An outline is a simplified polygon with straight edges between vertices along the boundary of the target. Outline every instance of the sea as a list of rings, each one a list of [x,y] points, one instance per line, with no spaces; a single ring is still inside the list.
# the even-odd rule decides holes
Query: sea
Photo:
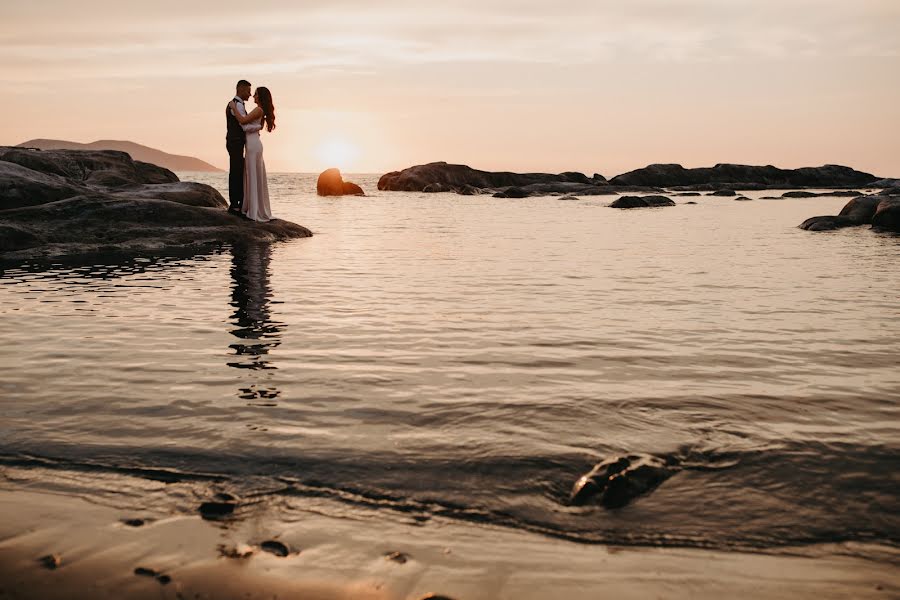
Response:
[[[781,192],[747,192],[750,202],[711,196],[673,197],[677,207],[619,210],[607,206],[616,196],[511,198],[377,191],[377,175],[347,175],[366,190],[367,197],[322,198],[315,195],[316,175],[282,173],[269,175],[273,214],[312,229],[313,238],[237,247],[225,244],[196,251],[142,256],[0,263],[0,485],[72,494],[111,505],[190,513],[213,492],[286,512],[314,509],[374,523],[385,518],[424,527],[436,519],[525,531],[582,544],[682,547],[777,553],[830,544],[861,555],[898,550],[900,528],[900,236],[861,228],[813,233],[796,228],[808,216],[837,214],[848,198],[763,199]],[[678,466],[671,477],[621,508],[569,502],[573,483],[605,458],[650,454]],[[211,184],[227,196],[227,173],[180,173],[181,178]]]

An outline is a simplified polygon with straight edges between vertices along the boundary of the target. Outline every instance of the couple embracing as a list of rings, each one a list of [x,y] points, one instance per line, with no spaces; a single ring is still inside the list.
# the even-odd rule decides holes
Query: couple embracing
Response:
[[[230,158],[229,179],[229,213],[258,222],[265,222],[272,219],[260,132],[264,127],[268,133],[275,129],[275,112],[271,94],[266,87],[258,87],[253,95],[253,99],[256,106],[248,113],[244,103],[251,97],[251,84],[244,79],[237,83],[235,98],[226,106],[226,121],[227,125],[226,146]]]

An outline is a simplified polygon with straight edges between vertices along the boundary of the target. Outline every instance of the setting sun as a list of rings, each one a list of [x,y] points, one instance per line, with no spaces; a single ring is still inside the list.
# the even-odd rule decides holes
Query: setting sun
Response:
[[[318,160],[329,167],[336,167],[344,171],[351,169],[354,165],[360,154],[359,147],[343,138],[331,138],[325,140],[316,147],[315,153]]]

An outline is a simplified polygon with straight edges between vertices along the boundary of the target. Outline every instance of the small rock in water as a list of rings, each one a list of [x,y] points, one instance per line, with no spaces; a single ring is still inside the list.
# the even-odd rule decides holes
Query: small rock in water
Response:
[[[203,519],[208,520],[215,520],[223,518],[233,514],[236,504],[232,502],[205,502],[200,505],[199,510]]]
[[[580,198],[576,196],[571,195],[567,195],[562,197],[559,199],[561,200],[571,201],[580,200]]]
[[[171,582],[171,578],[169,575],[161,574],[157,576],[157,580],[160,584],[165,585],[169,584]]]
[[[602,505],[606,508],[610,509],[623,507],[636,498],[653,490],[680,469],[673,457],[663,458],[651,455],[632,455],[624,457],[613,457],[598,464],[574,484],[570,496],[570,503],[577,506],[583,505],[598,496]]]
[[[698,203],[694,201],[689,201],[684,203],[684,204],[689,205],[697,205]]]
[[[397,551],[385,554],[386,559],[402,564],[404,564],[409,560],[409,556],[407,554]]]
[[[430,593],[423,596],[418,600],[455,600],[448,596],[432,593]]]
[[[39,561],[45,568],[53,570],[59,567],[61,563],[61,559],[60,555],[56,554],[50,554],[40,558]]]
[[[286,557],[290,552],[288,547],[281,542],[274,540],[268,540],[260,543],[260,548],[265,551],[280,557]]]
[[[149,568],[142,567],[138,567],[134,569],[134,574],[140,576],[144,576],[155,577],[158,575],[157,571]]]
[[[236,502],[237,498],[233,495],[227,492],[219,492],[215,494],[215,498],[220,501],[225,502]]]
[[[131,527],[140,527],[144,525],[145,521],[139,518],[135,518],[133,519],[125,519],[121,522],[124,524]]]
[[[743,196],[739,196],[734,199],[736,201],[751,201],[751,199],[747,197]]]

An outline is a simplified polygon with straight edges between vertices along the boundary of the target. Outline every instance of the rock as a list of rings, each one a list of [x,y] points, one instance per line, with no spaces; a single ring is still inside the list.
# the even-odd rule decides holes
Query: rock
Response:
[[[134,574],[138,576],[151,577],[155,578],[160,584],[165,585],[169,584],[172,580],[170,576],[159,572],[153,569],[144,567],[138,567],[134,569]]]
[[[38,560],[44,567],[48,569],[53,570],[57,569],[61,564],[61,556],[58,554],[50,554],[42,557]]]
[[[875,213],[872,219],[872,225],[877,228],[895,232],[900,232],[900,197],[885,197],[878,205]]]
[[[343,184],[343,191],[344,195],[348,195],[365,196],[363,189],[358,185],[354,183],[345,181]]]
[[[385,559],[396,562],[400,564],[405,564],[409,559],[409,555],[398,551],[394,551],[396,552],[391,552],[385,555]]]
[[[470,185],[466,184],[457,189],[457,193],[461,195],[478,195],[482,193],[482,190]]]
[[[835,191],[823,192],[793,191],[786,192],[781,196],[784,198],[801,198],[824,197],[829,197],[862,196],[861,192],[854,190],[833,190]]]
[[[840,212],[839,216],[848,218],[855,224],[867,224],[871,223],[879,204],[883,198],[879,196],[860,196],[849,201]]]
[[[200,505],[199,510],[201,517],[205,520],[220,520],[233,514],[236,507],[235,502],[205,502]]]
[[[734,197],[734,201],[752,201],[752,199],[744,196],[739,196],[735,198]]]
[[[610,509],[623,507],[639,496],[650,492],[680,469],[674,461],[650,455],[632,455],[625,457],[615,457],[605,460],[597,465],[589,472],[577,480],[572,489],[570,496],[570,503],[577,506],[583,505],[598,496],[603,506]]]
[[[613,208],[635,208],[652,207],[675,206],[675,202],[664,196],[650,195],[652,196],[621,196],[609,205]]]
[[[900,188],[900,179],[892,178],[885,178],[874,181],[869,184],[872,188],[889,188],[893,187]]]
[[[130,527],[140,527],[144,525],[145,521],[139,518],[134,518],[132,519],[126,519],[122,520],[122,523]]]
[[[358,185],[343,181],[342,176],[339,170],[335,168],[331,168],[321,173],[318,178],[317,183],[317,195],[322,196],[364,195],[365,195],[362,189]]]
[[[694,201],[689,201],[684,203],[686,205],[697,205],[698,203]]]
[[[837,216],[818,216],[805,220],[798,228],[810,231],[826,231],[859,225],[860,224],[847,217]]]
[[[528,197],[530,195],[528,191],[518,187],[510,187],[503,191],[495,193],[492,197],[499,198],[514,198],[519,199]]]
[[[0,148],[0,256],[8,259],[51,257],[105,253],[140,253],[176,248],[194,248],[221,243],[269,242],[312,235],[307,228],[286,221],[274,220],[268,223],[255,223],[227,214],[225,201],[216,189],[203,184],[179,181],[170,171],[151,165],[135,163],[123,152],[62,150],[46,151]]]
[[[710,196],[725,197],[729,197],[737,195],[735,191],[731,189],[721,189],[723,190],[718,190],[709,194]]]
[[[740,189],[750,189],[747,185],[773,187],[844,187],[869,185],[879,179],[868,173],[860,172],[845,166],[833,165],[795,169],[781,169],[770,165],[758,166],[727,164],[718,164],[713,167],[687,169],[677,164],[655,164],[611,178],[609,183],[613,185],[633,185],[665,187],[719,184],[729,184]]]
[[[0,211],[45,204],[91,192],[81,181],[68,180],[56,174],[38,172],[17,164],[4,161],[0,155]]]
[[[882,190],[878,195],[885,196],[900,196],[900,186],[896,187],[889,187]]]
[[[532,184],[565,183],[574,183],[583,185],[596,186],[606,184],[605,179],[599,175],[589,178],[582,173],[572,172],[558,174],[532,173],[491,172],[477,170],[465,165],[457,165],[444,162],[435,162],[385,174],[379,180],[378,189],[385,191],[423,191],[428,185],[441,184],[452,190],[459,190],[465,187],[501,189],[512,187],[524,187]]]
[[[576,196],[567,195],[559,198],[560,200],[569,201],[575,201],[580,200],[580,198]]]
[[[268,540],[260,543],[260,548],[264,551],[280,557],[286,557],[290,552],[288,546],[281,542],[276,540]]]
[[[430,593],[423,596],[418,600],[455,600],[448,596],[434,593]]]
[[[900,197],[876,195],[870,196],[861,196],[854,198],[848,202],[837,216],[825,216],[813,217],[803,222],[799,227],[811,231],[826,231],[846,227],[870,224],[875,228],[891,231],[900,231]]]
[[[699,192],[681,192],[674,195],[682,197],[695,197],[703,195]]]

